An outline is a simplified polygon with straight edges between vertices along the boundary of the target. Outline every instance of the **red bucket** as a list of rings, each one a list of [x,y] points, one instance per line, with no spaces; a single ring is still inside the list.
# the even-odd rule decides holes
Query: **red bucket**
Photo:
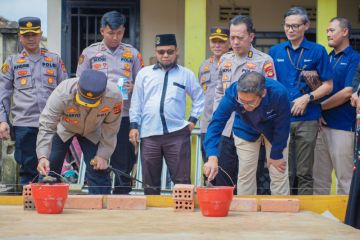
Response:
[[[216,217],[223,217],[227,216],[233,196],[234,187],[224,186],[218,187],[197,187],[197,194],[200,207],[203,216]]]
[[[57,214],[62,213],[67,196],[68,196],[69,184],[61,183],[52,184],[36,183],[32,183],[31,186],[32,195],[34,200],[35,206],[38,213],[51,214]]]

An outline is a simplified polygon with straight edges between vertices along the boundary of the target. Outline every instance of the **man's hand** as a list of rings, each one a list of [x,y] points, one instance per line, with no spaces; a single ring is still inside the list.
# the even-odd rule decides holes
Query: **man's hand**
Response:
[[[351,97],[350,102],[351,100],[351,104],[354,108],[355,107],[357,106],[357,102],[359,97],[358,98],[357,92],[354,92]]]
[[[306,94],[298,98],[293,101],[294,102],[293,106],[291,110],[291,114],[294,116],[300,116],[304,114],[307,106],[310,101],[310,98],[308,94]]]
[[[37,171],[38,171],[40,175],[48,175],[50,170],[50,164],[48,159],[44,157],[41,157],[39,160],[37,167]]]
[[[0,139],[6,140],[10,138],[10,128],[7,122],[1,122],[0,125]]]
[[[207,159],[209,160],[204,164],[204,174],[208,179],[208,181],[212,181],[216,176],[218,173],[218,158],[215,156],[211,156]]]
[[[125,88],[123,89],[126,89],[128,93],[132,93],[134,85],[131,81],[127,80],[123,85]]]
[[[104,170],[108,168],[108,161],[101,157],[97,156],[95,156],[93,160],[96,164],[93,165],[93,169],[96,170]]]
[[[188,127],[190,131],[191,133],[192,131],[195,127],[195,124],[191,122],[189,122]]]
[[[140,142],[139,137],[139,133],[138,129],[131,129],[129,133],[129,140],[134,146],[136,148],[138,143]]]
[[[286,161],[284,160],[279,160],[281,159],[277,160],[270,159],[267,161],[268,167],[269,168],[272,164],[279,172],[284,173],[286,169]]]

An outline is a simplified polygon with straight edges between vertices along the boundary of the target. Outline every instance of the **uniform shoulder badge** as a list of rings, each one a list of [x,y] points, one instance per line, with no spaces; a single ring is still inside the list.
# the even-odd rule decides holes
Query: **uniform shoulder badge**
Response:
[[[81,65],[84,61],[85,56],[82,54],[79,56],[78,65]]]
[[[9,64],[6,63],[2,65],[1,70],[2,73],[5,74],[9,71],[9,66],[10,68]]]
[[[121,112],[122,107],[122,103],[120,102],[117,103],[116,102],[113,108],[114,115],[115,114],[120,114]]]
[[[144,62],[143,57],[141,53],[137,53],[139,54],[137,56],[140,62],[141,67],[144,67]]]
[[[271,78],[274,77],[275,73],[274,74],[274,69],[273,65],[271,61],[267,61],[264,65],[263,68],[265,72],[265,74],[266,76]]]

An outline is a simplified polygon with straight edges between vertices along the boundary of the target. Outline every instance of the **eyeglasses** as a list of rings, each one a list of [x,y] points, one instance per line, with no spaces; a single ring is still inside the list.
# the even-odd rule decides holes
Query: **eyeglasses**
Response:
[[[287,24],[283,24],[284,29],[287,31],[291,29],[294,31],[298,31],[300,27],[301,26],[305,24],[306,23],[303,23],[299,24],[291,24],[293,25]]]
[[[261,98],[260,96],[258,99],[252,101],[246,102],[242,101],[239,97],[238,95],[237,97],[237,102],[242,105],[246,105],[252,108],[253,108],[257,107]]]
[[[156,50],[156,52],[160,55],[164,55],[166,52],[168,55],[172,55],[176,52],[175,51],[174,49],[170,49],[166,50],[160,49],[162,50]]]

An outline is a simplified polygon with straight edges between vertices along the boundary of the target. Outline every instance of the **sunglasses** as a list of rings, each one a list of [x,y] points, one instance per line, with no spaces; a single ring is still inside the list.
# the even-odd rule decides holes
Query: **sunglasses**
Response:
[[[165,50],[161,49],[162,50],[156,50],[156,52],[160,55],[165,55],[163,54],[167,53],[167,55],[173,55],[174,54],[176,50],[172,49]]]

